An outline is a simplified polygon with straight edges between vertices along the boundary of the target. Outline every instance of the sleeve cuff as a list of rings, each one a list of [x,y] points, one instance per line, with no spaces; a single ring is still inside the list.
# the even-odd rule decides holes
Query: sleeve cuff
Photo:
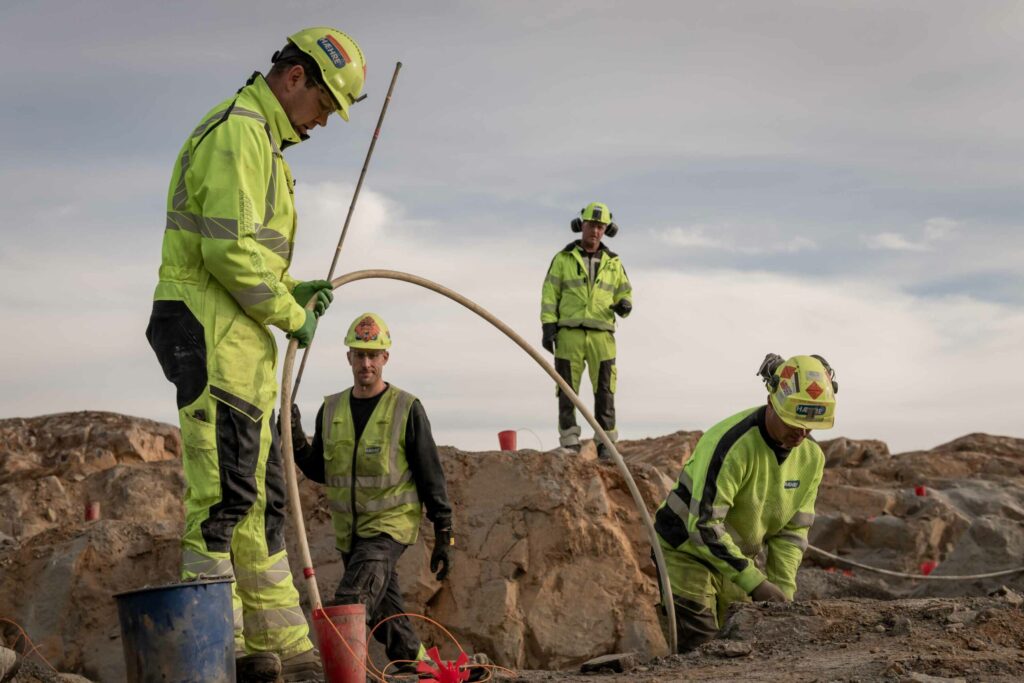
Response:
[[[744,570],[739,573],[733,581],[746,593],[748,594],[752,591],[767,578],[752,562]]]

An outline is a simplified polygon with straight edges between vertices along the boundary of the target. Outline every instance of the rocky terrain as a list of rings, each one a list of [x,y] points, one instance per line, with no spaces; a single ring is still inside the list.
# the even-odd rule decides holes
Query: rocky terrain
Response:
[[[449,579],[439,584],[427,570],[432,532],[404,555],[400,567],[408,607],[444,624],[467,650],[485,652],[524,681],[615,678],[641,681],[702,680],[1019,680],[1024,677],[1024,573],[990,580],[931,581],[883,577],[809,552],[802,567],[797,602],[784,606],[745,605],[733,615],[728,636],[686,656],[667,656],[649,547],[628,491],[615,468],[598,464],[590,444],[578,457],[532,451],[476,453],[442,449],[456,516],[457,553]],[[183,483],[176,427],[110,413],[85,412],[0,421],[0,644],[29,655],[14,681],[57,680],[53,668],[102,682],[125,680],[114,593],[176,580]],[[932,576],[982,573],[1024,565],[1024,440],[971,434],[931,450],[893,455],[882,442],[841,439],[821,442],[829,459],[811,539],[815,546],[861,563],[918,576],[933,563]],[[621,450],[651,511],[661,501],[701,433],[679,432],[664,437],[622,443]],[[303,505],[321,591],[330,595],[341,574],[323,494],[309,481],[301,481]],[[576,674],[584,661],[612,652],[637,652],[616,665],[625,672]],[[423,635],[451,655],[454,646],[423,621]],[[99,502],[99,520],[84,521],[89,502]]]

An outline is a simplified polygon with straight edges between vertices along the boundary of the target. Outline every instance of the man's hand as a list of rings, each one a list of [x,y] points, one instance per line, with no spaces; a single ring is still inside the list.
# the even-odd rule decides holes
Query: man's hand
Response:
[[[542,323],[542,346],[550,353],[554,354],[555,350],[555,341],[558,329],[557,322]]]
[[[751,598],[755,601],[762,602],[788,602],[789,600],[785,594],[779,587],[767,580],[765,580],[755,588],[750,594]]]
[[[311,311],[305,309],[305,321],[301,327],[287,334],[288,339],[298,339],[298,348],[306,348],[311,342],[314,336],[317,325],[317,316]]]
[[[333,300],[333,289],[330,282],[326,280],[312,280],[301,282],[296,285],[292,293],[293,297],[298,304],[305,308],[309,301],[314,296],[317,298],[313,311],[317,319],[325,312]]]
[[[431,572],[436,572],[436,579],[440,581],[444,580],[448,573],[451,560],[449,554],[450,548],[454,546],[454,539],[452,535],[452,529],[450,521],[446,521],[440,525],[435,525],[435,541],[433,550],[430,561],[430,568]]]
[[[630,300],[626,299],[622,299],[609,308],[620,317],[625,317],[629,315],[632,310],[632,305]]]

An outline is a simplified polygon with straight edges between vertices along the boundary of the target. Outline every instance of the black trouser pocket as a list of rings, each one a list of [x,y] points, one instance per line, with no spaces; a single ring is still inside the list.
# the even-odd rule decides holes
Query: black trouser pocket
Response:
[[[166,377],[177,389],[176,402],[179,410],[199,398],[207,384],[207,357],[204,339],[204,328],[183,301],[155,301],[146,333],[146,337],[154,351]]]

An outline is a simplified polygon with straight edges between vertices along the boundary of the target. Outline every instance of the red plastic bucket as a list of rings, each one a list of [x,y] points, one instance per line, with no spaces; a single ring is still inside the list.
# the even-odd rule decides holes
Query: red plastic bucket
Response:
[[[313,624],[319,645],[320,654],[327,683],[366,683],[366,629],[364,605],[360,604],[326,606],[313,613]]]
[[[505,430],[499,432],[498,435],[500,450],[505,451],[517,451],[516,436],[516,430]]]
[[[915,489],[915,496],[922,497],[927,495],[927,490],[926,486],[922,485],[916,485],[914,491]]]

